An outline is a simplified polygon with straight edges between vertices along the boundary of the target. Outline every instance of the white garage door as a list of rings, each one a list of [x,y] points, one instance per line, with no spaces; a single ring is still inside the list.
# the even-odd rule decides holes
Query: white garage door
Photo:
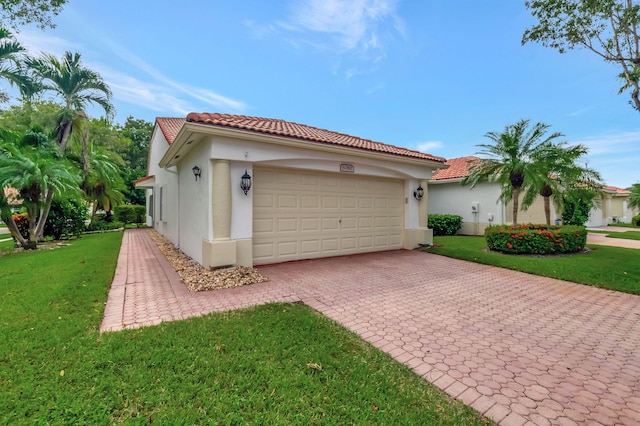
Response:
[[[343,174],[256,168],[254,172],[253,252],[255,265],[288,261],[402,248],[403,216],[403,180]]]

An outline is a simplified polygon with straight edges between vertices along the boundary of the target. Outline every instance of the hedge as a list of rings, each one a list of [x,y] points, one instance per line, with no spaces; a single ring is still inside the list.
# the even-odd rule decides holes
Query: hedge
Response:
[[[122,223],[127,224],[134,223],[139,225],[146,222],[146,207],[142,205],[122,205],[114,208],[114,212],[115,220]]]
[[[515,226],[509,225],[498,225],[490,226],[485,229],[485,236],[489,249],[511,254],[543,254],[574,253],[583,249],[586,245],[587,231],[585,227],[569,225],[559,226],[555,225],[549,227],[544,224],[524,224]]]
[[[462,217],[458,215],[446,214],[432,214],[428,216],[428,228],[433,229],[433,236],[440,236],[455,235],[461,229],[462,225]]]

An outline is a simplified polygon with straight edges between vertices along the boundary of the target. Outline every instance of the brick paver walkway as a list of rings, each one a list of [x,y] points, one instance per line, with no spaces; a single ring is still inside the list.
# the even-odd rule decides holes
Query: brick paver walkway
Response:
[[[535,276],[414,251],[401,251],[301,262],[264,267],[260,270],[270,278],[270,282],[237,288],[192,294],[180,284],[177,276],[144,230],[129,230],[125,234],[116,273],[101,330],[116,330],[275,301],[302,301],[357,333],[364,339],[410,367],[418,374],[502,425],[597,424],[640,425],[640,297]]]

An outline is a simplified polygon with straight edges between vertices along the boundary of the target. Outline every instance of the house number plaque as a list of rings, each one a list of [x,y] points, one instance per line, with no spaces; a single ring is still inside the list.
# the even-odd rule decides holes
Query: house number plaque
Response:
[[[354,173],[355,169],[354,165],[352,164],[340,164],[340,172],[353,173]]]

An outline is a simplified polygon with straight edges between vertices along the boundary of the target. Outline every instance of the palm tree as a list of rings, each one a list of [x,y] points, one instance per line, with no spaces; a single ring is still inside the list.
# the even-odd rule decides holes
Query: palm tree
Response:
[[[469,170],[469,175],[463,179],[462,184],[474,186],[481,181],[487,180],[500,185],[501,191],[500,199],[506,202],[513,200],[513,225],[517,224],[517,217],[519,209],[519,198],[522,191],[535,186],[545,173],[538,160],[541,151],[553,143],[551,142],[563,134],[555,132],[547,137],[546,133],[550,126],[540,122],[529,128],[530,120],[522,119],[515,124],[506,126],[502,133],[494,132],[489,132],[485,136],[492,140],[494,144],[480,144],[479,147],[484,148],[477,154],[485,158],[472,164]]]
[[[20,61],[24,55],[25,49],[19,42],[15,40],[10,32],[4,28],[0,28],[0,78],[7,80],[10,84],[18,87],[23,95],[29,86],[30,88],[30,80],[26,74],[20,67]],[[4,92],[0,92],[0,101],[8,101],[8,94]]]
[[[601,177],[598,172],[586,165],[582,165],[577,162],[588,153],[588,148],[581,144],[568,146],[567,142],[561,142],[556,144],[552,143],[542,146],[540,150],[536,150],[536,156],[534,160],[538,162],[540,174],[533,182],[523,200],[523,207],[528,208],[539,194],[543,199],[544,210],[547,227],[551,225],[550,209],[551,197],[555,194],[554,200],[556,207],[561,211],[563,197],[560,195],[568,192],[577,187],[584,189],[596,188]]]
[[[45,92],[50,92],[62,99],[63,105],[60,111],[56,137],[60,148],[64,151],[74,130],[77,129],[78,139],[82,140],[86,149],[86,137],[80,128],[82,123],[87,117],[85,110],[89,104],[96,104],[102,107],[108,118],[112,116],[114,108],[111,102],[112,93],[109,87],[98,73],[87,68],[82,64],[80,54],[67,51],[60,60],[51,54],[44,54],[39,58],[27,59],[26,64],[30,71],[34,80],[40,82],[40,91]]]
[[[47,136],[38,133],[24,134],[3,130],[0,134],[3,155],[0,156],[0,187],[11,187],[19,191],[19,196],[27,210],[29,225],[29,235],[26,240],[20,237],[18,232],[14,235],[19,243],[26,249],[33,249],[41,238],[53,196],[57,194],[69,194],[79,192],[80,174],[76,167],[69,161],[61,157],[58,149],[54,145],[43,143]],[[9,225],[12,233],[18,228]],[[7,219],[10,223],[14,221]]]
[[[629,200],[628,205],[631,208],[640,208],[640,183],[635,183],[629,189],[631,192]]]
[[[99,209],[103,209],[109,214],[114,207],[124,203],[124,196],[123,192],[126,187],[119,173],[116,155],[105,150],[104,147],[96,148],[89,146],[87,161],[88,166],[88,170],[84,175],[84,179],[80,187],[84,191],[86,200],[92,207],[91,223],[94,221],[96,213]]]

